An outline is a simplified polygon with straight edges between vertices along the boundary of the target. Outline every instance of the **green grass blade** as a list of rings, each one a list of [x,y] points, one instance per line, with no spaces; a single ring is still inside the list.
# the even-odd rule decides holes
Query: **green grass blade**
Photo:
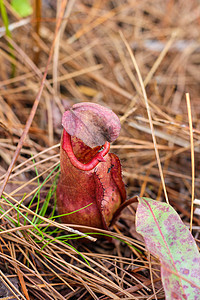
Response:
[[[19,207],[17,207],[11,202],[3,196],[1,197],[14,208],[20,215],[24,218],[38,231],[44,240],[44,236],[42,232],[32,221],[27,218],[29,217],[25,217],[27,216],[23,214],[19,209]]]
[[[30,208],[34,200],[40,191],[42,187],[43,187],[46,182],[56,170],[57,169],[61,166],[59,165],[57,165],[49,174],[43,182],[39,187],[38,189],[31,200],[30,204],[29,204],[28,208]],[[34,218],[34,222],[36,223],[38,222],[38,218]]]
[[[64,214],[55,216],[50,218],[51,219],[58,218],[63,216],[67,216],[73,214],[82,210],[92,205],[94,203],[91,203],[77,210]]]
[[[8,17],[4,3],[4,1],[2,0],[0,0],[0,10],[3,22],[3,23],[5,27],[6,36],[10,38],[12,38],[12,35],[10,30],[9,29],[9,21]],[[8,42],[8,45],[10,49],[10,56],[14,59],[16,60],[15,56],[13,50],[14,52],[14,49],[12,45]],[[14,77],[15,73],[15,68],[16,68],[14,64],[12,62],[12,77]]]
[[[0,9],[2,17],[3,23],[5,27],[6,35],[11,38],[11,33],[9,29],[9,21],[8,17],[4,3],[4,1],[2,0],[0,0]]]

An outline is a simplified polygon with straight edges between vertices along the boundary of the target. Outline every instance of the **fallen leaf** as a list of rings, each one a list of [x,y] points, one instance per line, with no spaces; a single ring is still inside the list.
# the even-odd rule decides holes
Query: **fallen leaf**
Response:
[[[147,249],[155,256],[159,257],[161,264],[161,273],[163,286],[165,291],[166,299],[172,300],[173,299],[187,299],[196,300],[200,299],[200,255],[197,246],[193,237],[189,230],[183,223],[176,211],[168,204],[156,201],[146,198],[139,198],[139,202],[136,214],[136,226],[137,232],[143,235]]]

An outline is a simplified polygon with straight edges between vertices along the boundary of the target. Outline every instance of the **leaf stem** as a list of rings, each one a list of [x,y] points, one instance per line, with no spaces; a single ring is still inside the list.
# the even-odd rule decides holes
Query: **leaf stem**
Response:
[[[118,217],[123,209],[133,203],[138,202],[138,196],[135,196],[131,198],[122,203],[115,213],[114,213],[113,217],[109,226],[112,226],[115,222]]]
[[[72,165],[80,170],[86,171],[90,171],[91,170],[97,166],[99,162],[105,162],[104,156],[109,152],[110,147],[110,143],[106,141],[104,145],[103,146],[104,149],[96,154],[91,160],[91,161],[85,164],[82,163],[78,160],[77,159],[73,151],[71,141],[71,137],[64,128],[63,133],[63,141],[62,148],[67,154],[69,158]]]

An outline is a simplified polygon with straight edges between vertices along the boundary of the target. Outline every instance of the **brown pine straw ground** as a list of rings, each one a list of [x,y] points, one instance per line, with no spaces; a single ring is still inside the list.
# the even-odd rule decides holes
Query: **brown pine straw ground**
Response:
[[[156,141],[169,203],[175,208],[186,225],[190,225],[191,198],[200,198],[200,155],[200,90],[199,86],[200,58],[200,11],[199,0],[175,1],[149,0],[141,1],[69,0],[61,22],[61,28],[54,46],[54,53],[48,69],[47,80],[33,121],[8,181],[1,200],[0,231],[0,299],[88,299],[165,299],[161,281],[159,260],[146,251],[142,237],[135,232],[135,204],[125,209],[109,234],[116,238],[110,242],[103,240],[95,242],[63,237],[70,234],[66,225],[61,224],[58,219],[49,217],[54,213],[55,192],[52,194],[46,213],[36,228],[35,222],[51,186],[59,172],[55,167],[59,165],[59,141],[61,134],[61,116],[67,107],[82,101],[89,101],[110,107],[121,119],[122,128],[120,136],[111,148],[121,159],[128,198],[137,195],[149,197],[161,201],[166,201],[157,160],[144,96],[133,61],[135,59],[142,77],[148,100],[150,113]],[[49,52],[53,42],[56,25],[61,15],[59,11],[61,1],[49,1],[35,1],[33,16],[23,20],[13,11],[8,1],[4,1],[7,9],[10,24],[18,25],[12,31],[13,56],[9,55],[10,50],[1,19],[0,56],[0,181],[2,185],[34,102],[41,87],[42,75],[47,64]],[[189,93],[191,104],[195,163],[191,164],[191,148],[188,111],[185,92]],[[194,210],[193,224],[193,234],[198,242],[199,236],[200,222],[198,211]],[[192,167],[195,167],[195,193],[193,196]],[[30,202],[39,188],[41,192]],[[39,7],[42,3],[41,18],[36,17],[40,14]],[[16,67],[12,78],[12,65]],[[130,49],[135,56],[131,58]]]

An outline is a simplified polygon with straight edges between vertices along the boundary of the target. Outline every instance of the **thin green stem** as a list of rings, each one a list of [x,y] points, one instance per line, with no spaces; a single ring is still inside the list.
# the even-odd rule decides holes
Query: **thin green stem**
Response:
[[[10,38],[12,38],[12,35],[10,30],[9,29],[9,21],[6,9],[4,3],[4,1],[2,0],[0,0],[0,10],[2,17],[3,23],[5,27],[6,36]],[[10,56],[15,59],[14,50],[13,46],[8,42],[8,45],[10,49]],[[15,71],[15,66],[12,62],[12,77],[14,77]]]

